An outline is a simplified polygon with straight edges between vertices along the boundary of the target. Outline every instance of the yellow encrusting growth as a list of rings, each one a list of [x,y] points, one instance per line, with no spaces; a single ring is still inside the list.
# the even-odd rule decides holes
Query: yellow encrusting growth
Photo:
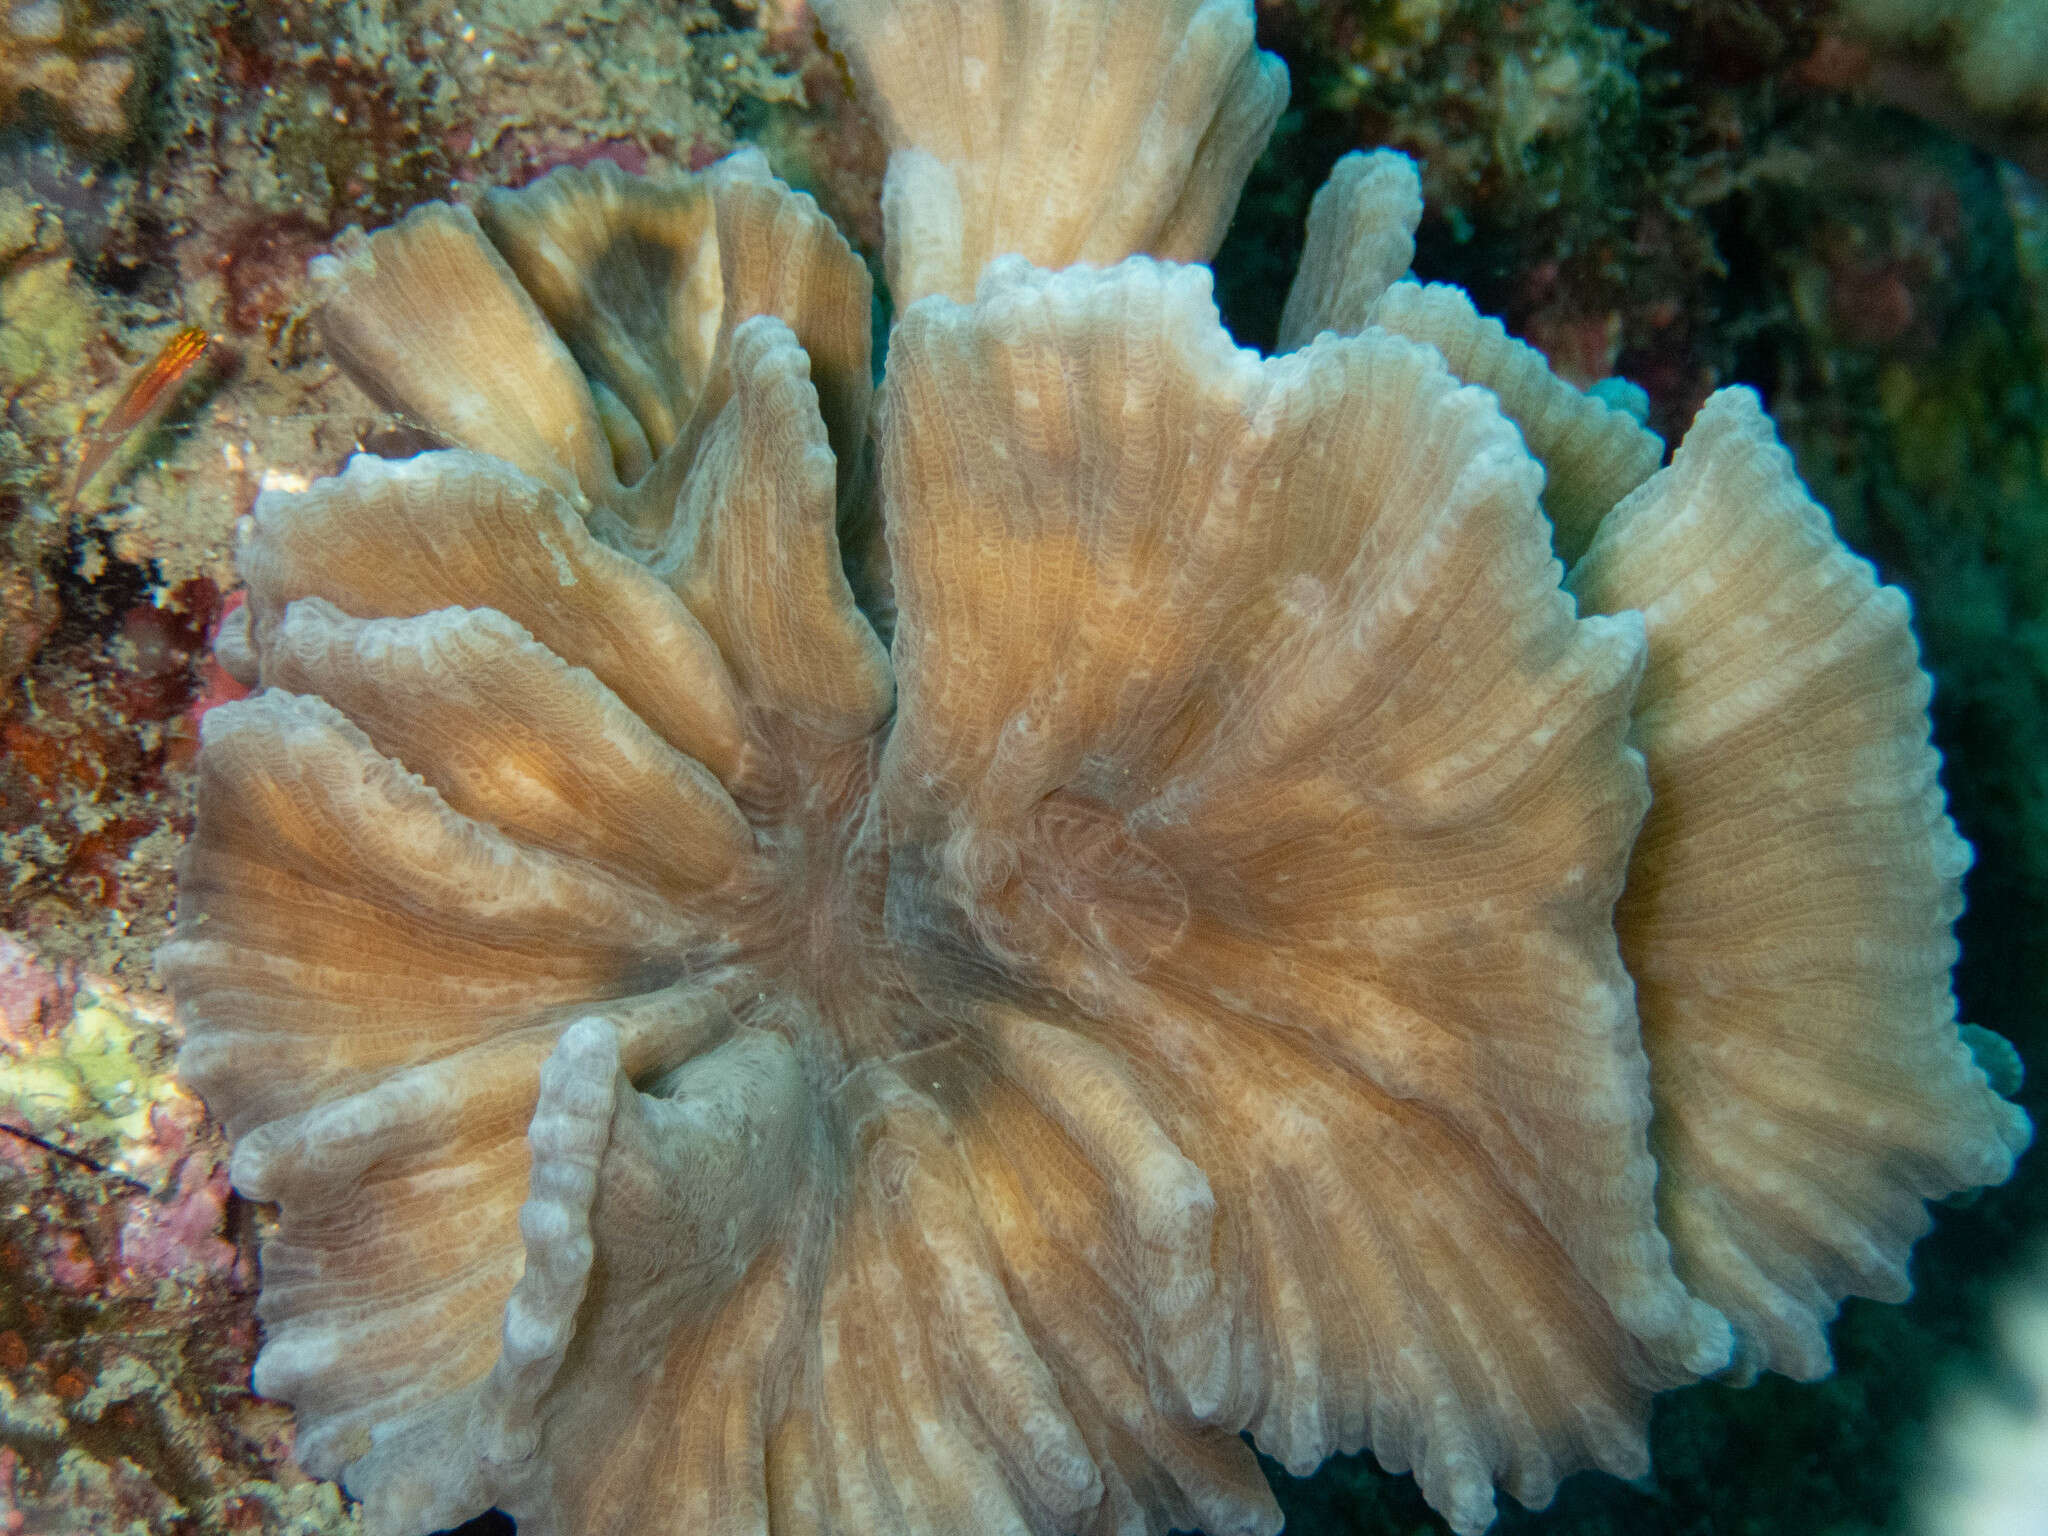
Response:
[[[149,1139],[151,1107],[190,1101],[172,1070],[171,1024],[161,1005],[115,986],[87,984],[78,994],[69,1019],[46,1036],[0,1039],[0,1112],[36,1135],[57,1137],[65,1147],[81,1150],[114,1143],[110,1167],[122,1172],[125,1152]]]

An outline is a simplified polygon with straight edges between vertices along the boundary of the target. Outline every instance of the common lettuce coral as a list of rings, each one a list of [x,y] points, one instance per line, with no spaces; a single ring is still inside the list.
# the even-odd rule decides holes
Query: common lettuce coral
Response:
[[[424,1530],[499,1503],[530,1531],[1273,1531],[1279,1516],[1240,1430],[1296,1469],[1367,1443],[1468,1533],[1491,1520],[1495,1482],[1538,1504],[1577,1466],[1641,1472],[1649,1394],[1729,1365],[1824,1371],[1824,1322],[1849,1291],[1897,1294],[1926,1197],[2004,1177],[2028,1130],[1960,1042],[1947,977],[1964,848],[1945,820],[1905,604],[1843,550],[1746,392],[1715,397],[1671,463],[1632,419],[1566,387],[1454,292],[1402,282],[1418,195],[1399,157],[1348,160],[1317,208],[1282,357],[1237,350],[1216,321],[1205,258],[1280,98],[1242,0],[836,1],[823,14],[896,140],[885,209],[902,312],[871,400],[865,271],[815,208],[744,154],[673,187],[595,167],[348,241],[324,273],[323,332],[364,386],[455,446],[261,499],[242,550],[250,617],[224,654],[261,692],[210,713],[169,974],[191,1036],[183,1067],[237,1139],[236,1182],[281,1210],[265,1263],[260,1389],[294,1402],[305,1464],[346,1478],[379,1530]]]

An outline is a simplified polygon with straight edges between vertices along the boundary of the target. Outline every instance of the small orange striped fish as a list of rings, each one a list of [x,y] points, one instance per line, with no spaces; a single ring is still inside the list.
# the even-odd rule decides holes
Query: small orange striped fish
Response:
[[[87,433],[87,443],[69,496],[74,505],[90,483],[128,438],[155,418],[174,396],[178,385],[188,376],[206,354],[212,339],[204,327],[190,325],[179,328],[165,343],[154,359],[139,372],[107,416]]]

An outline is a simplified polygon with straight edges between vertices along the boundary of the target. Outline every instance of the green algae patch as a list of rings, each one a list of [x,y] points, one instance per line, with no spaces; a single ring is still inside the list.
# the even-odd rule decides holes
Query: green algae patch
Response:
[[[78,1155],[89,1156],[111,1171],[136,1175],[150,1174],[151,1112],[156,1106],[194,1113],[191,1097],[174,1080],[170,1021],[163,1003],[110,987],[94,991],[89,984],[78,991],[71,1012],[54,1030],[38,1038],[0,1036],[0,1121]]]

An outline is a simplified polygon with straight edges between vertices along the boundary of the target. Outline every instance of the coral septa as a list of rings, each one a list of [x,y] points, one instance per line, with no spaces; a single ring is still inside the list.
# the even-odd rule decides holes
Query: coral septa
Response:
[[[386,756],[329,703],[272,690],[210,712],[204,726],[199,815],[207,836],[193,844],[181,870],[180,929],[161,962],[193,1025],[183,1070],[232,1130],[249,1125],[252,1103],[268,1106],[312,1092],[331,1075],[425,1060],[479,1037],[504,1010],[536,1009],[580,986],[618,995],[643,991],[719,945],[716,930],[577,860],[521,846],[494,827],[454,812],[440,795]],[[353,980],[383,970],[407,980],[356,1040],[335,1033]],[[301,1081],[274,1081],[270,1051],[252,1055],[226,1048],[238,1029],[266,1022],[287,1052],[303,1052]],[[297,1009],[261,1001],[277,980],[305,998]],[[523,945],[541,945],[547,961],[523,965],[502,957]],[[365,987],[359,1007],[377,997]]]
[[[755,316],[770,315],[786,324],[804,353],[836,466],[842,510],[863,484],[872,397],[873,286],[866,266],[810,195],[793,191],[770,173],[765,156],[752,146],[735,151],[705,172],[715,206],[726,301],[719,344],[728,353],[739,326]],[[699,409],[700,421],[724,403],[714,392]]]
[[[491,609],[445,609],[408,618],[356,620],[317,595],[289,603],[262,656],[267,685],[320,696],[346,713],[382,753],[401,758],[459,812],[489,822],[529,845],[580,858],[644,884],[671,901],[698,902],[757,858],[753,832],[722,786],[707,770],[666,743],[589,671],[569,665],[503,614]]]
[[[1997,1096],[1957,1030],[1949,977],[1968,850],[1945,815],[1927,714],[1929,691],[1901,596],[1844,547],[1804,488],[1753,392],[1729,388],[1707,401],[1672,461],[1609,516],[1571,582],[1589,609],[1642,611],[1650,659],[1632,733],[1647,758],[1654,797],[1615,917],[1624,955],[1637,982],[1655,1100],[1660,1210],[1687,1284],[1735,1321],[1739,1366],[1813,1378],[1831,1368],[1824,1327],[1845,1295],[1905,1296],[1907,1251],[1928,1226],[1923,1200],[2005,1178],[2032,1133],[2024,1112]]]
[[[629,539],[658,540],[673,512],[674,496],[695,465],[699,440],[721,413],[731,393],[730,352],[734,330],[753,317],[771,314],[789,325],[808,355],[844,498],[859,478],[870,398],[871,282],[865,267],[814,201],[773,177],[758,149],[739,149],[701,174],[664,185],[625,175],[608,162],[558,170],[523,190],[487,194],[483,228],[586,370],[625,491],[607,496],[590,487],[594,516],[619,518]]]
[[[1324,330],[1356,335],[1370,323],[1375,305],[1395,281],[1407,273],[1414,256],[1414,235],[1423,213],[1420,174],[1410,157],[1388,149],[1368,153],[1354,151],[1341,157],[1311,201],[1302,257],[1284,306],[1277,346],[1282,353],[1299,349]]]
[[[1457,377],[1492,390],[1546,472],[1543,506],[1553,524],[1556,553],[1568,566],[1578,559],[1613,506],[1658,468],[1665,444],[1625,411],[1556,377],[1540,353],[1509,335],[1499,321],[1479,314],[1469,298],[1455,286],[1394,282],[1371,309],[1371,323],[1438,348]]]
[[[1207,262],[1219,249],[1237,208],[1241,192],[1277,126],[1289,98],[1290,83],[1285,63],[1275,54],[1249,48],[1240,57],[1215,115],[1202,135],[1180,195],[1144,251],[1162,259],[1185,262]]]
[[[890,289],[900,307],[935,292],[966,300],[990,260],[1016,253],[1045,268],[1111,263],[1144,251],[1174,260],[1205,261],[1218,244],[1251,166],[1278,119],[1287,91],[1285,67],[1254,47],[1252,7],[1244,0],[1057,0],[1027,8],[974,7],[957,0],[826,0],[820,16],[874,104],[895,157],[914,152],[929,157],[885,196]],[[944,189],[937,200],[922,200],[926,189]]]
[[[570,351],[466,209],[432,202],[371,237],[353,229],[313,270],[319,289],[316,316],[323,339],[350,375],[378,402],[462,447],[491,456],[586,504],[618,492],[609,447],[584,378]]]
[[[290,602],[315,595],[358,619],[406,618],[450,607],[497,609],[570,665],[586,668],[674,749],[697,760],[728,786],[744,781],[749,753],[736,689],[710,637],[679,600],[638,562],[598,542],[563,497],[502,461],[450,450],[393,462],[356,454],[341,476],[316,482],[308,492],[260,496],[241,552],[258,655],[267,650]]]
[[[1233,1335],[1246,1341],[1228,1373],[1159,1345],[1160,1382],[1303,1467],[1371,1436],[1381,1455],[1416,1458],[1429,1496],[1470,1529],[1490,1519],[1492,1476],[1540,1497],[1576,1465],[1639,1466],[1647,1391],[1724,1365],[1728,1325],[1681,1288],[1654,1220],[1647,1072],[1609,917],[1645,801],[1642,764],[1625,740],[1645,645],[1636,619],[1577,619],[1536,502],[1542,475],[1488,392],[1458,385],[1434,350],[1376,330],[1262,364],[1228,345],[1199,275],[1139,260],[1057,276],[998,261],[971,308],[932,298],[900,322],[882,405],[882,489],[899,575],[899,715],[881,766],[894,843],[888,921],[931,1005],[971,1018],[1023,988],[1083,1015],[1080,1032],[1153,1064],[1118,1123],[1157,1117],[1196,1167],[1212,1170],[1272,1138],[1269,1120],[1236,1117],[1248,1059],[1278,1052],[1319,1109],[1301,1111],[1302,1166],[1345,1167],[1335,1126],[1373,1140],[1398,1186],[1405,1167],[1456,1167],[1468,1197],[1529,1238],[1547,1305],[1498,1332],[1477,1323],[1502,1305],[1478,1294],[1409,1305],[1408,1323],[1440,1352],[1409,1355],[1369,1327],[1330,1335],[1355,1294],[1396,1295],[1388,1252],[1428,1269],[1448,1218],[1409,1212],[1338,1242],[1336,1197],[1279,1214],[1257,1210],[1249,1165],[1217,1233],[1252,1276]],[[1087,914],[1170,912],[1148,943],[1105,942]],[[1547,1378],[1579,1381],[1583,1402],[1552,1395]],[[1281,1255],[1328,1254],[1312,1274]],[[1088,1075],[1057,1073],[1071,1103]],[[1145,1292],[1196,1291],[1153,1276]],[[1260,1101],[1285,1119],[1285,1092]]]
[[[660,457],[682,433],[707,385],[726,305],[711,196],[700,177],[665,185],[625,174],[602,159],[588,167],[562,167],[517,192],[491,188],[482,201],[482,230],[589,377],[625,407],[650,457]]]
[[[867,737],[885,720],[893,702],[893,683],[886,654],[847,584],[835,535],[835,466],[805,353],[786,324],[765,315],[744,322],[729,341],[730,401],[703,441],[696,468],[677,507],[676,522],[657,565],[718,645],[742,693],[760,709],[835,744]]]

